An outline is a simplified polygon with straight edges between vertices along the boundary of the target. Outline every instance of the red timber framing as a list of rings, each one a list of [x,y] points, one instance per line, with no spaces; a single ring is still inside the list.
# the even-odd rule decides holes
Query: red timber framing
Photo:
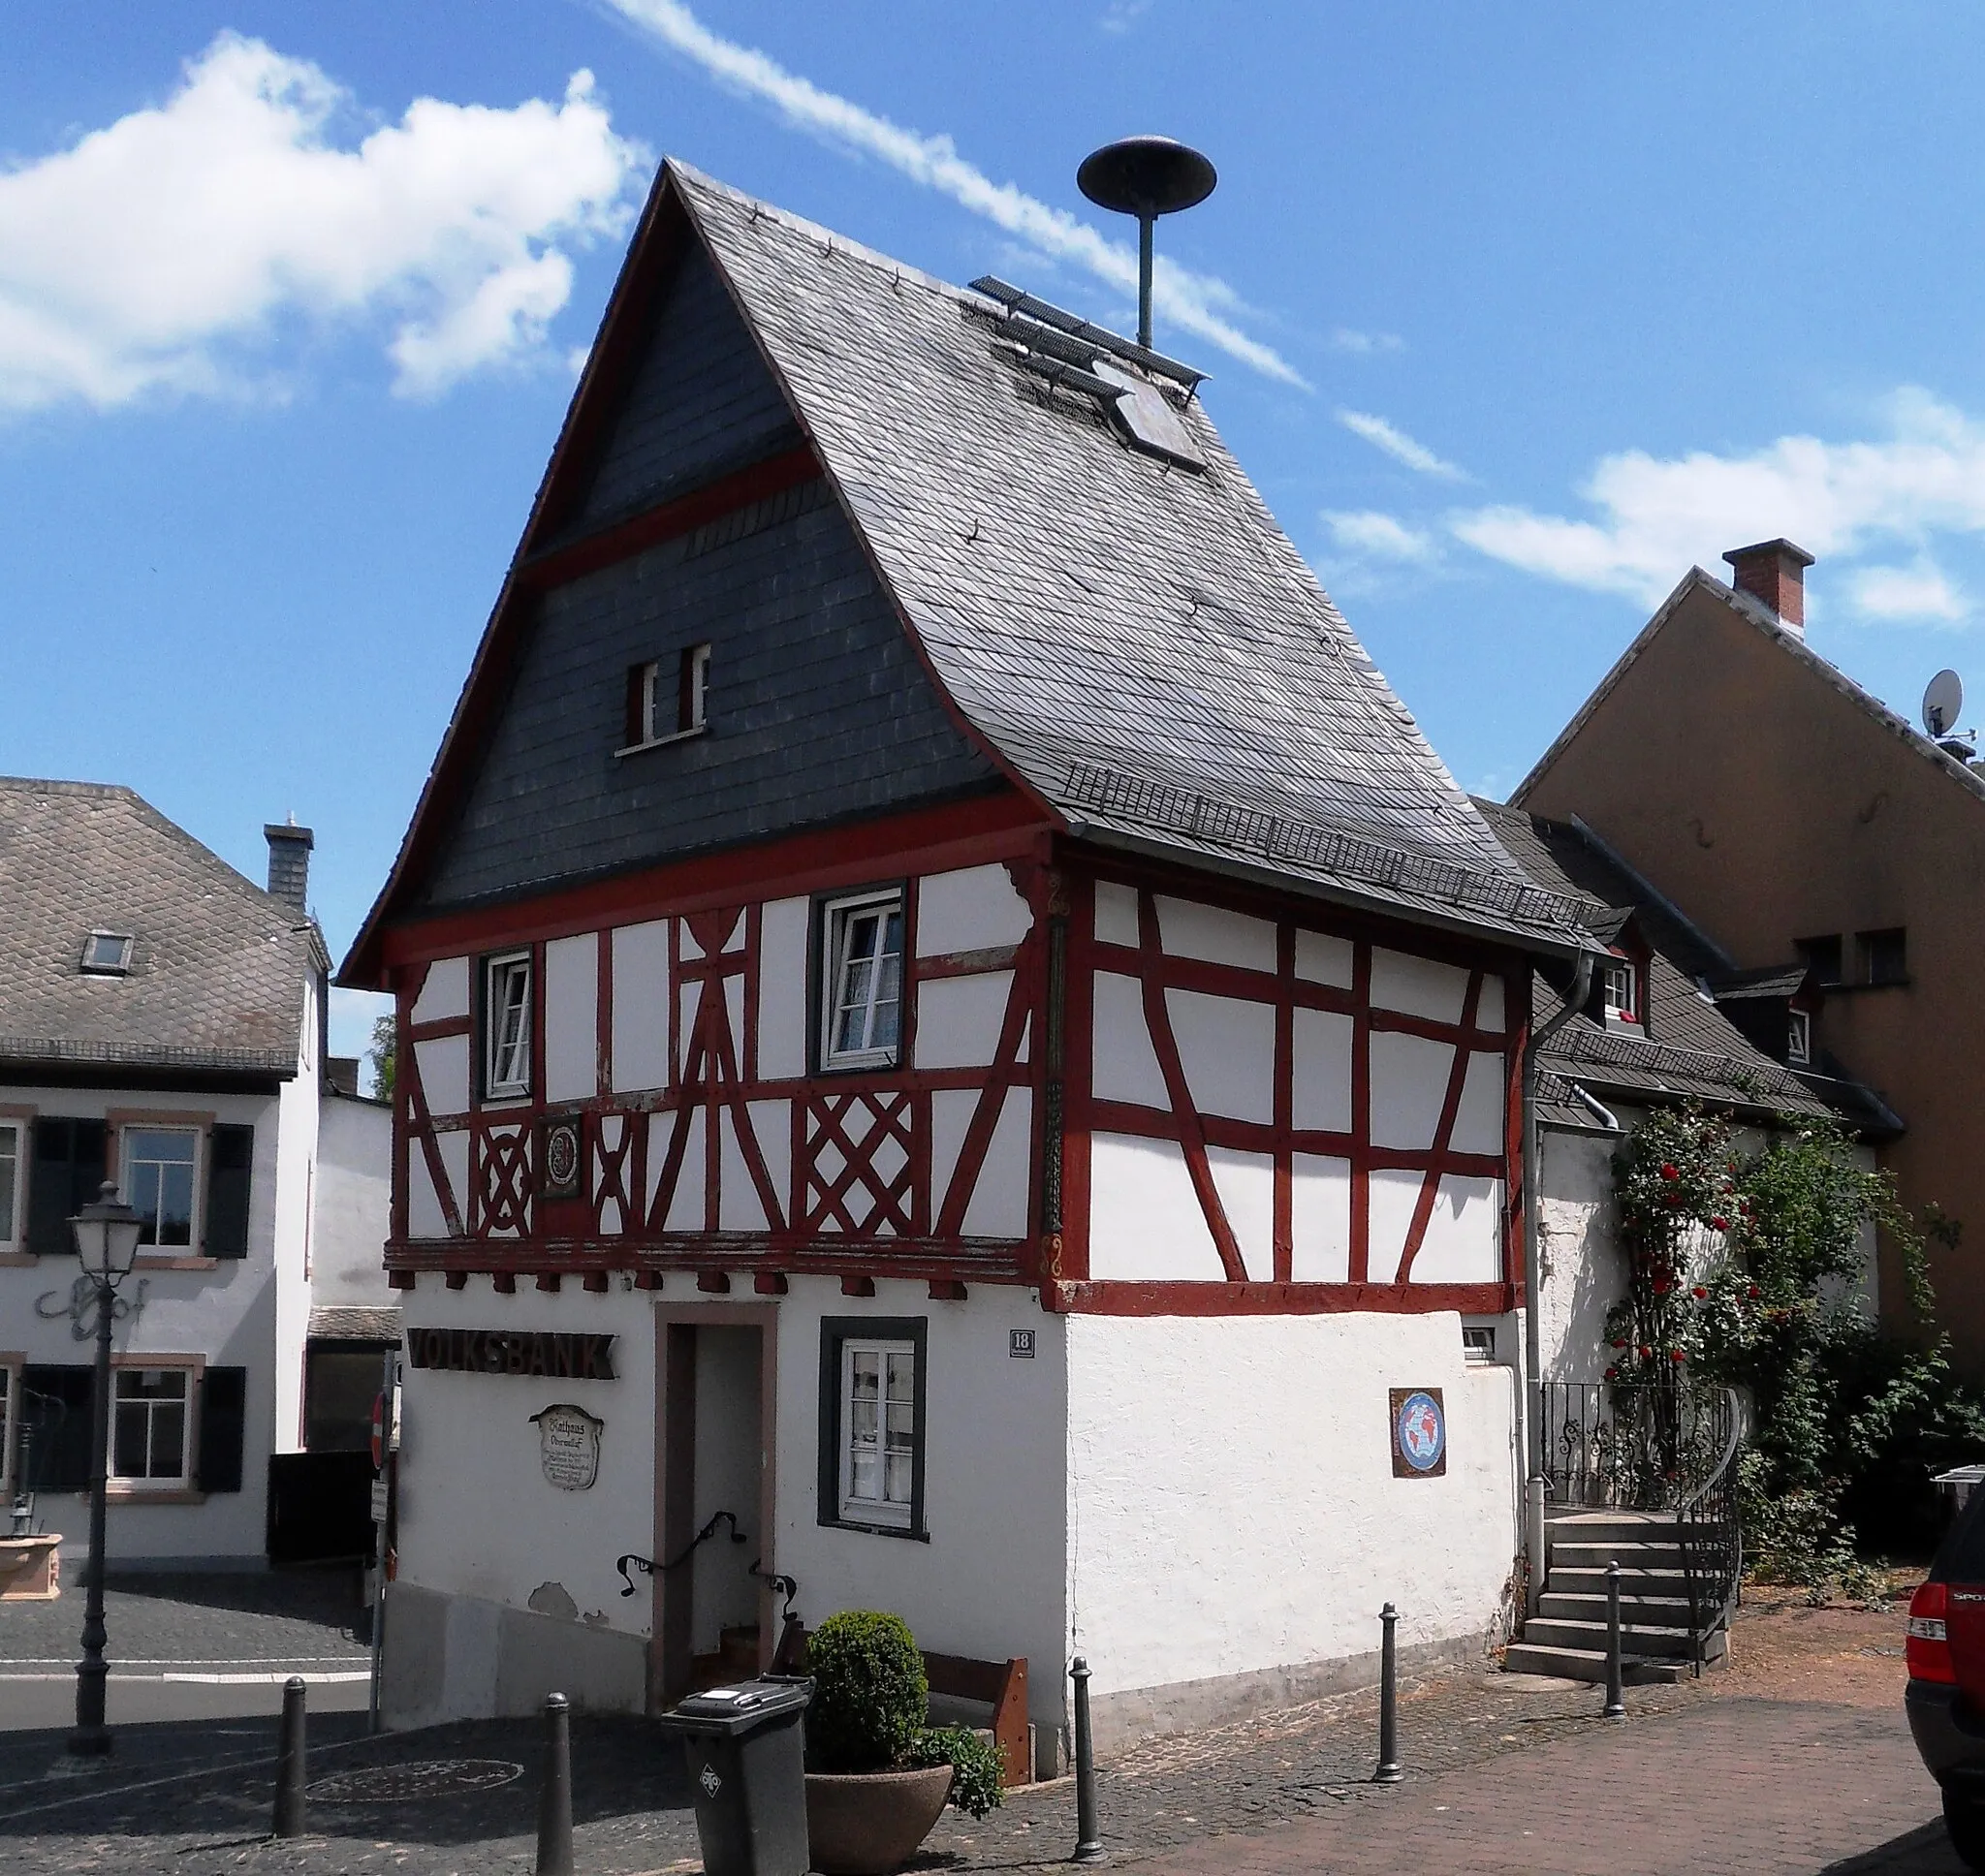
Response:
[[[713,1285],[749,1270],[760,1295],[780,1295],[790,1273],[924,1279],[936,1297],[962,1298],[969,1283],[1033,1281],[1034,1237],[967,1235],[964,1225],[1010,1090],[1024,1090],[1038,1117],[1045,975],[1048,834],[1018,798],[1002,795],[754,850],[388,932],[402,1034],[410,1045],[459,1038],[470,1055],[471,1110],[461,1116],[434,1112],[415,1046],[401,1050],[391,1270],[587,1276],[629,1270],[648,1289],[674,1269]],[[765,904],[891,881],[906,880],[903,1066],[758,1079]],[[583,1099],[480,1102],[473,1091],[480,1041],[472,1017],[413,1021],[432,960],[468,955],[474,1004],[481,958],[521,949],[531,955],[534,1085],[542,1091],[547,1061],[546,945],[579,935],[596,938],[592,1092]],[[635,1092],[614,1088],[614,927],[667,920],[666,1083]],[[925,876],[1001,862],[1034,912],[1032,931],[1019,942],[918,957],[916,883]],[[915,1042],[916,986],[996,972],[1011,975],[990,1061],[978,1067],[919,1069]],[[545,1197],[537,1159],[546,1122],[579,1119],[584,1177],[578,1199]],[[973,1097],[949,1169],[933,1169],[933,1097]],[[409,1176],[417,1163],[434,1193],[443,1235],[416,1237],[409,1229]],[[762,1225],[727,1230],[740,1177]],[[467,1192],[443,1151],[449,1134],[467,1135]],[[783,1114],[776,1141],[765,1133],[768,1112]],[[1033,1219],[1033,1172],[1024,1217]]]
[[[1066,1222],[1044,1257],[1043,1302],[1049,1309],[1132,1315],[1458,1311],[1497,1315],[1521,1305],[1521,1064],[1528,1024],[1528,964],[1509,951],[1449,939],[1416,927],[1161,867],[1107,862],[1073,892],[1065,1027],[1069,1059],[1063,1170]],[[1090,1137],[1099,1132],[1177,1141],[1226,1280],[1089,1279]],[[1265,1122],[1202,1112],[1193,1100],[1167,1001],[1168,990],[1190,990],[1270,1006],[1274,1015],[1273,1116]],[[1369,1039],[1387,1030],[1450,1045],[1453,1050],[1432,1142],[1424,1151],[1375,1144]],[[1501,1181],[1500,1277],[1464,1283],[1412,1280],[1445,1173]],[[1094,980],[1099,970],[1134,980],[1166,1098],[1163,1108],[1102,1098],[1092,1092]],[[1349,1246],[1346,1281],[1294,1281],[1294,1160],[1297,1153],[1339,1160],[1349,1165]],[[1340,1133],[1295,1126],[1294,1033],[1301,1009],[1334,1012],[1350,1018],[1350,1127]],[[1162,895],[1213,904],[1275,924],[1274,971],[1210,961],[1162,949],[1157,901]],[[1273,1165],[1273,1282],[1249,1278],[1209,1160],[1209,1147],[1261,1154]],[[1432,959],[1467,972],[1458,1022],[1372,1006],[1373,947]],[[1452,1145],[1469,1058],[1478,1049],[1502,1057],[1503,1124],[1498,1152],[1464,1152]],[[1371,1280],[1371,1173],[1388,1170],[1422,1175],[1395,1278]],[[1297,931],[1327,932],[1352,946],[1348,987],[1314,981],[1296,972]],[[1128,889],[1136,894],[1136,945],[1099,941],[1095,921],[1095,880]],[[1482,1026],[1484,987],[1493,977],[1503,985],[1502,1024]]]

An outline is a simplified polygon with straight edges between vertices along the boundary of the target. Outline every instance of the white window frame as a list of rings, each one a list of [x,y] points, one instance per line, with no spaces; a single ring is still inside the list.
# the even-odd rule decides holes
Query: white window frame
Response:
[[[83,974],[97,976],[128,976],[134,943],[132,935],[94,928],[85,939],[79,967]],[[119,948],[113,959],[99,959],[95,955],[99,943],[115,944]]]
[[[204,1370],[204,1359],[156,1355],[134,1355],[114,1358],[111,1375],[111,1401],[106,1452],[107,1488],[114,1495],[183,1494],[196,1488],[196,1471],[199,1449],[199,1417]],[[176,1474],[164,1477],[140,1477],[116,1471],[117,1432],[121,1417],[123,1376],[176,1374],[182,1380],[179,1465]],[[147,1455],[150,1450],[150,1427],[154,1415],[146,1405]]]
[[[203,1127],[166,1122],[133,1121],[118,1126],[116,1174],[120,1192],[126,1204],[139,1205],[134,1176],[139,1160],[132,1141],[140,1135],[168,1135],[190,1140],[192,1150],[190,1162],[146,1161],[159,1166],[188,1164],[190,1180],[188,1241],[181,1246],[141,1239],[140,1256],[195,1257],[202,1255],[205,1228],[205,1135]]]
[[[1632,959],[1614,956],[1605,961],[1602,993],[1603,1014],[1608,1020],[1636,1024],[1640,1022],[1639,997],[1641,971]],[[1616,993],[1616,985],[1623,978],[1625,1001],[1622,1003]]]
[[[915,1509],[917,1453],[921,1430],[917,1423],[917,1344],[905,1340],[846,1336],[840,1341],[838,1381],[838,1512],[842,1522],[908,1531],[912,1526]],[[907,1379],[910,1424],[908,1446],[900,1454],[904,1475],[903,1494],[898,1500],[889,1492],[888,1415],[893,1365],[901,1362]],[[858,1436],[854,1380],[859,1357],[874,1357],[880,1364],[875,1441],[866,1441]],[[883,1494],[877,1498],[859,1494],[856,1484],[858,1459],[865,1447],[873,1452]]]
[[[0,1162],[11,1168],[11,1177],[0,1189],[0,1253],[18,1253],[22,1248],[20,1238],[22,1203],[26,1184],[25,1165],[27,1126],[21,1118],[0,1115]]]
[[[683,648],[673,664],[674,685],[664,686],[662,659],[628,668],[639,672],[640,691],[635,722],[629,727],[633,739],[614,752],[616,758],[630,756],[706,734],[709,728],[709,678],[712,650],[711,642],[704,642]]]
[[[493,955],[483,961],[483,1098],[497,1101],[528,1098],[531,1090],[534,973],[532,954],[528,950]],[[523,988],[515,1037],[508,1034],[505,1019],[510,1004],[506,986],[520,976]]]
[[[1791,1009],[1788,1014],[1787,1057],[1788,1064],[1799,1067],[1810,1067],[1812,1062],[1812,1023],[1810,1012]]]
[[[820,1063],[823,1070],[835,1071],[897,1066],[901,1050],[906,988],[907,936],[906,895],[899,886],[829,899],[822,907],[821,929],[822,951],[820,1031]],[[878,932],[887,933],[889,913],[894,912],[898,920],[896,982],[896,1024],[894,1037],[886,1046],[873,1043],[876,1016],[884,1001],[875,993],[881,972],[871,973],[868,995],[863,1000],[865,1044],[854,1047],[835,1047],[851,966],[850,938],[866,914],[879,912]],[[879,951],[871,961],[878,963],[890,954]]]
[[[704,730],[708,724],[708,694],[712,646],[710,642],[701,642],[685,649],[679,684],[677,735],[688,735]]]

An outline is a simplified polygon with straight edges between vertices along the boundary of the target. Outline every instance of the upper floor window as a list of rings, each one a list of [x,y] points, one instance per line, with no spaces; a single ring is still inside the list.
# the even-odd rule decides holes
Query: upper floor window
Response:
[[[1843,952],[1841,935],[1831,935],[1795,940],[1794,950],[1809,972],[1822,985],[1837,985],[1843,982]]]
[[[20,1226],[18,1214],[19,1198],[24,1182],[21,1175],[21,1128],[16,1122],[0,1122],[0,1250],[12,1251],[18,1248]],[[0,1454],[0,1463],[4,1463],[4,1454]]]
[[[1812,1059],[1811,1016],[1808,1012],[1793,1010],[1788,1015],[1787,1062],[1794,1066],[1810,1066]]]
[[[699,733],[707,728],[709,684],[712,646],[707,642],[683,648],[674,660],[651,660],[628,667],[624,753]]]
[[[128,973],[134,941],[130,935],[98,930],[90,933],[85,941],[79,964],[82,973],[98,975],[124,975]]]
[[[1610,1020],[1636,1023],[1640,1020],[1637,967],[1629,960],[1615,958],[1606,962],[1603,991],[1604,1016]]]
[[[903,899],[899,888],[829,901],[824,908],[823,930],[824,955],[821,1066],[830,1069],[891,1066],[897,1061],[900,1030],[903,935]]]
[[[484,1010],[485,1042],[484,1062],[484,1094],[488,1099],[514,1098],[529,1095],[531,1079],[531,960],[528,952],[487,959]]]
[[[1871,985],[1897,985],[1907,982],[1906,936],[1904,927],[1861,932],[1857,937],[1861,981]]]
[[[141,1215],[140,1245],[189,1249],[196,1241],[195,1201],[199,1134],[193,1129],[129,1128],[122,1134],[122,1183],[125,1201]]]

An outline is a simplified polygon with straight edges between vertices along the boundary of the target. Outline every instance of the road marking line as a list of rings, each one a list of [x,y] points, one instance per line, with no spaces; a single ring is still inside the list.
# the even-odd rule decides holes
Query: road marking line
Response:
[[[354,1664],[368,1657],[358,1654],[342,1654],[335,1656],[314,1656],[163,1658],[117,1657],[118,1665],[124,1667],[211,1669],[224,1666],[231,1667]],[[73,1666],[77,1658],[72,1654],[61,1657],[0,1657],[0,1669]]]
[[[110,1673],[107,1677],[110,1682],[128,1684],[280,1685],[293,1676],[312,1685],[370,1681],[369,1669],[343,1672],[266,1673],[167,1673],[151,1674]],[[73,1670],[67,1673],[0,1673],[0,1684],[68,1682],[76,1676]]]

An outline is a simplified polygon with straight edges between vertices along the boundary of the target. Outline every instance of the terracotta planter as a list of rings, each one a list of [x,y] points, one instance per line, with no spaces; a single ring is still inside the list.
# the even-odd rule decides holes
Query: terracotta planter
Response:
[[[811,1869],[825,1876],[888,1876],[913,1857],[942,1813],[954,1773],[948,1765],[911,1770],[860,1774],[805,1774]]]
[[[59,1553],[60,1534],[47,1534],[22,1538],[0,1538],[0,1600],[51,1600],[60,1595]]]

